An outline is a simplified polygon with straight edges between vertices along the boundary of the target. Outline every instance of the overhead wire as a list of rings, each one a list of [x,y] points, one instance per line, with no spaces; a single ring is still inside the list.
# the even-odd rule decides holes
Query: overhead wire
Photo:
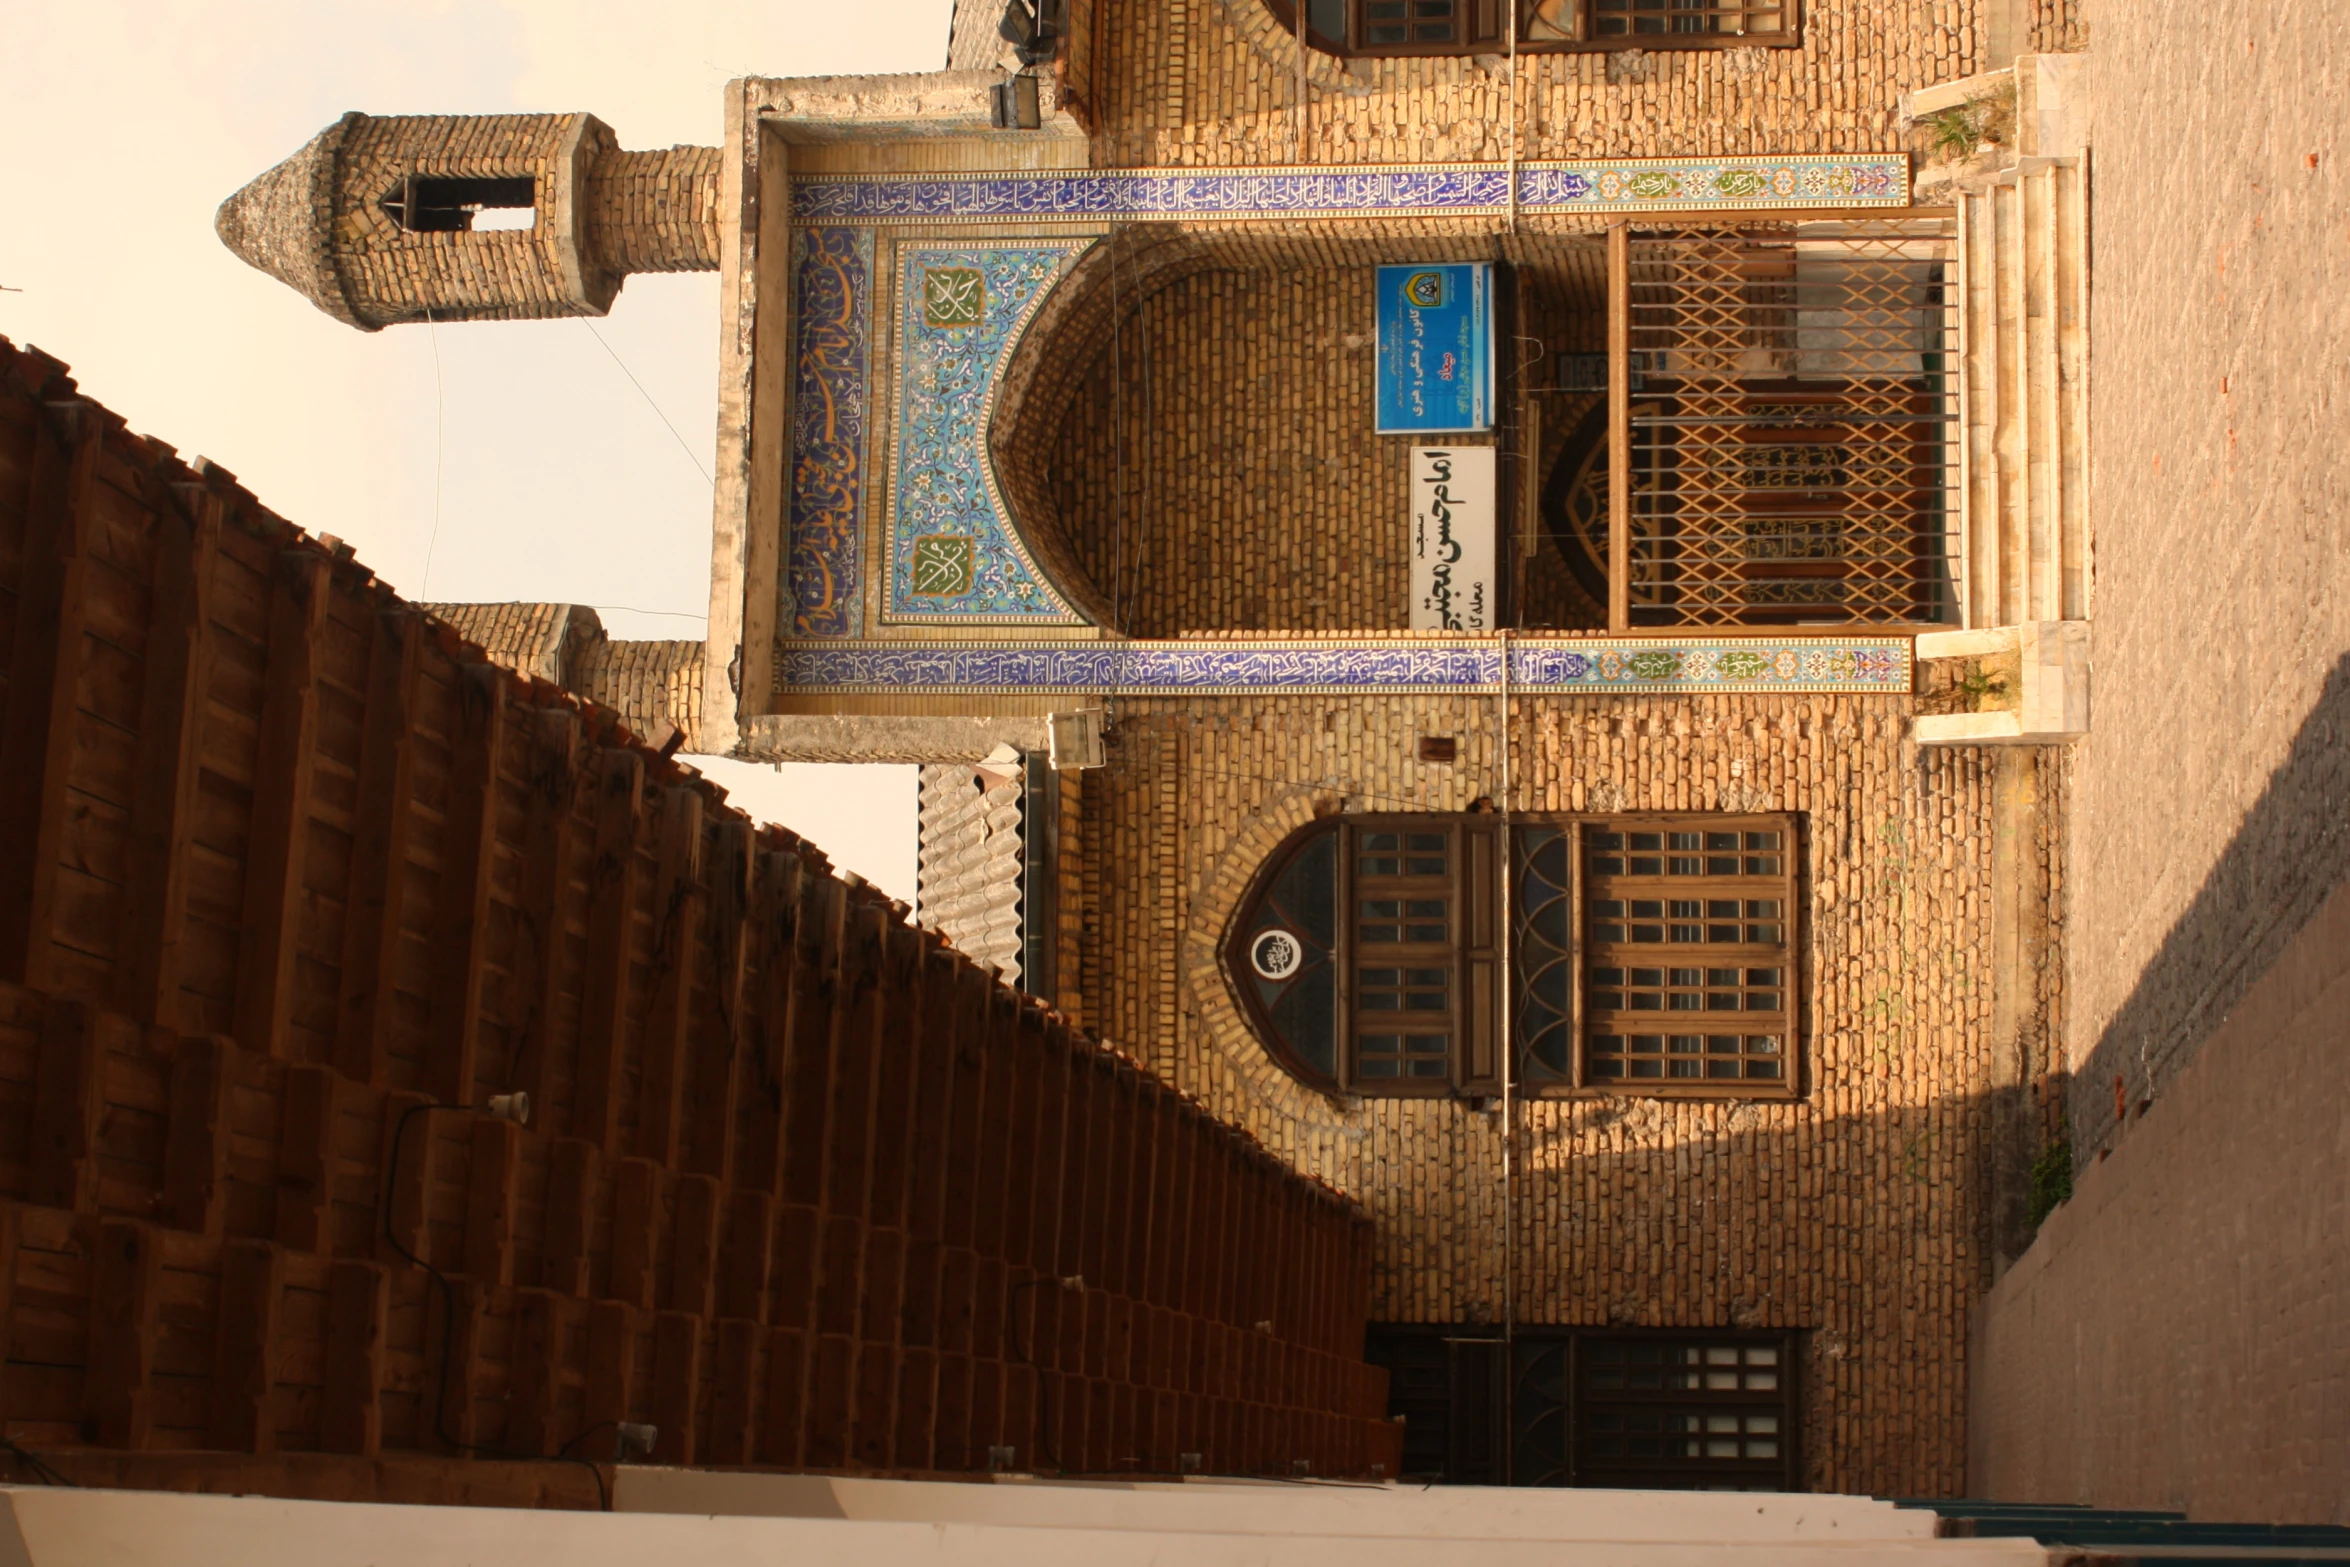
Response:
[[[587,318],[579,316],[580,321],[635,388],[648,407],[654,412],[698,473],[714,488],[714,479],[668,417],[633,372]]]
[[[437,340],[437,326],[430,306],[424,306],[424,314],[427,324],[435,377],[435,460],[433,490],[433,520],[424,564],[419,583],[418,598],[429,602],[429,580],[441,524],[445,405],[445,391]]]

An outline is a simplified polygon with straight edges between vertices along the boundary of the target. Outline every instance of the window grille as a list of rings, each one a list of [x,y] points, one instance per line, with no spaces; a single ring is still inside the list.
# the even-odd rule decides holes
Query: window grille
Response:
[[[1517,0],[1517,46],[1521,52],[1797,44],[1796,0]],[[1323,52],[1340,55],[1420,56],[1499,52],[1509,48],[1510,0],[1305,0],[1309,41]],[[1285,31],[1296,30],[1295,0],[1264,0]]]
[[[1788,942],[1791,831],[1782,819],[1660,819],[1586,826],[1586,978],[1585,1081],[1595,1085],[1626,1084],[1658,1092],[1736,1085],[1749,1091],[1785,1091],[1790,1087],[1792,952]]]
[[[1390,1411],[1407,1419],[1404,1477],[1455,1484],[1774,1491],[1801,1489],[1798,1335],[1787,1331],[1697,1328],[1635,1330],[1520,1324],[1506,1343],[1490,1324],[1372,1324],[1365,1357],[1390,1371]]]
[[[1270,859],[1226,941],[1226,969],[1259,1036],[1290,1072],[1325,1090],[1381,1095],[1490,1094],[1501,1090],[1503,953],[1507,946],[1515,1082],[1526,1093],[1595,1089],[1633,1094],[1786,1097],[1797,1092],[1792,819],[1786,817],[1520,818],[1508,830],[1509,903],[1502,900],[1503,828],[1494,816],[1397,815],[1319,824],[1295,836]]]

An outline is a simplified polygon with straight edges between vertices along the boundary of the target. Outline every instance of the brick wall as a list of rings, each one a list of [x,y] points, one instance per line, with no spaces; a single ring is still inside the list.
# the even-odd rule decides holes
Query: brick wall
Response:
[[[1595,1095],[1523,1106],[1508,1204],[1518,1320],[1577,1325],[1759,1325],[1807,1329],[1805,1440],[1812,1486],[1884,1494],[1958,1494],[1964,1485],[1965,1349],[1971,1303],[1990,1282],[1989,1146],[2013,1080],[1992,1058],[1994,766],[1989,753],[1909,748],[1906,699],[1713,697],[1519,703],[1513,716],[1512,801],[1518,810],[1791,810],[1805,822],[1804,1095],[1795,1103],[1696,1103]],[[1217,968],[1216,948],[1252,874],[1287,832],[1328,810],[1457,810],[1502,793],[1494,700],[1122,702],[1108,767],[1083,775],[1087,850],[1078,902],[1062,919],[1082,932],[1067,995],[1107,1037],[1133,1042],[1157,1069],[1367,1206],[1378,1223],[1375,1320],[1497,1320],[1503,1311],[1502,1123],[1462,1101],[1328,1100],[1287,1079],[1253,1041]],[[1457,736],[1457,764],[1418,763],[1417,738]],[[2034,769],[2051,795],[2062,787],[2053,765]],[[2028,1070],[2051,1065],[2043,1035]]]
[[[633,740],[611,711],[492,665],[338,551],[286,525],[220,473],[197,474],[81,397],[58,364],[0,343],[0,982],[0,1407],[9,1437],[83,1480],[312,1495],[584,1504],[594,1487],[549,1460],[623,1419],[658,1426],[657,1462],[903,1470],[980,1470],[997,1444],[1047,1468],[1157,1467],[1196,1451],[1209,1471],[1358,1473],[1396,1458],[1380,1374],[1359,1360],[1369,1295],[1369,1221],[1135,1064],[992,980],[786,831],[756,828],[700,776]],[[528,1126],[472,1109],[511,1091],[530,1096]],[[536,1463],[535,1479],[483,1478],[472,1456]]]
[[[2074,1130],[2086,1152],[2113,1135],[2117,1087],[2126,1107],[2154,1099],[2350,869],[2341,801],[2350,796],[2350,578],[2342,569],[2340,518],[2350,513],[2350,456],[2333,437],[2333,412],[2350,392],[2350,270],[2336,217],[2350,199],[2336,100],[2316,62],[2350,49],[2350,14],[2320,5],[2246,13],[2239,38],[2222,51],[2186,12],[2109,4],[2094,11],[2098,48],[2086,62],[2097,111],[2097,188],[2134,194],[2100,204],[2092,242],[2094,376],[2089,450],[2097,516],[2092,609],[2096,671],[2094,729],[2077,748],[2075,781],[2082,828],[2072,849]],[[2165,156],[2172,143],[2204,148],[2193,172]],[[2215,502],[2233,518],[2223,543],[2208,527]],[[2159,122],[2162,138],[2110,132]]]
[[[437,320],[514,319],[592,313],[564,275],[564,262],[547,197],[556,181],[568,181],[570,170],[558,156],[580,117],[567,115],[365,116],[347,134],[338,161],[333,241],[341,277],[353,309],[363,320],[379,323],[419,320],[427,307]],[[381,198],[411,172],[471,177],[529,177],[538,182],[542,212],[532,230],[407,234],[380,206]]]
[[[1501,56],[1341,61],[1310,53],[1308,144],[1297,145],[1297,46],[1256,0],[1082,0],[1089,10],[1072,84],[1096,117],[1095,163],[1106,166],[1439,161],[1506,158],[1510,151],[1511,93]],[[1980,70],[1981,20],[1972,0],[1808,0],[1801,47],[1523,55],[1516,110],[1520,151],[1526,158],[1878,151],[1897,146],[1893,106],[1902,93]]]
[[[420,320],[429,308],[437,321],[525,319],[604,312],[628,273],[717,269],[719,246],[718,199],[722,153],[718,148],[688,147],[624,152],[610,129],[586,114],[354,116],[336,158],[331,242],[341,286],[355,315],[372,324]],[[537,223],[528,230],[408,233],[379,203],[410,174],[474,178],[528,177],[536,183]],[[569,227],[577,202],[576,237]]]
[[[588,241],[603,268],[618,273],[713,271],[719,267],[719,196],[722,150],[715,147],[682,146],[655,151],[602,150],[587,179]]]

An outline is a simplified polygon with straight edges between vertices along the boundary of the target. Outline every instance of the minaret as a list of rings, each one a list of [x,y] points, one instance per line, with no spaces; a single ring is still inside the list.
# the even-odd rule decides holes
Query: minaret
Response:
[[[406,322],[521,319],[605,314],[629,273],[718,269],[720,150],[703,146],[632,153],[593,115],[374,116],[353,112],[222,203],[215,225],[224,244],[247,263],[287,284],[332,316],[364,331]]]

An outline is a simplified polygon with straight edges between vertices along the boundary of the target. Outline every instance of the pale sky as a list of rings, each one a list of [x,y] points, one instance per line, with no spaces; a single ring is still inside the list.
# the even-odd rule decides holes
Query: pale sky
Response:
[[[0,295],[0,334],[71,364],[82,388],[144,433],[220,463],[290,522],[349,541],[364,561],[409,598],[593,603],[615,637],[700,637],[706,609],[718,339],[716,274],[632,278],[606,319],[352,330],[226,252],[211,226],[218,203],[349,109],[383,113],[594,112],[631,148],[720,143],[720,93],[728,78],[940,69],[952,0],[411,0],[70,0],[12,0],[6,7],[7,86],[0,96]],[[915,893],[912,768],[764,767],[696,759],[751,814],[791,826],[898,898]]]

